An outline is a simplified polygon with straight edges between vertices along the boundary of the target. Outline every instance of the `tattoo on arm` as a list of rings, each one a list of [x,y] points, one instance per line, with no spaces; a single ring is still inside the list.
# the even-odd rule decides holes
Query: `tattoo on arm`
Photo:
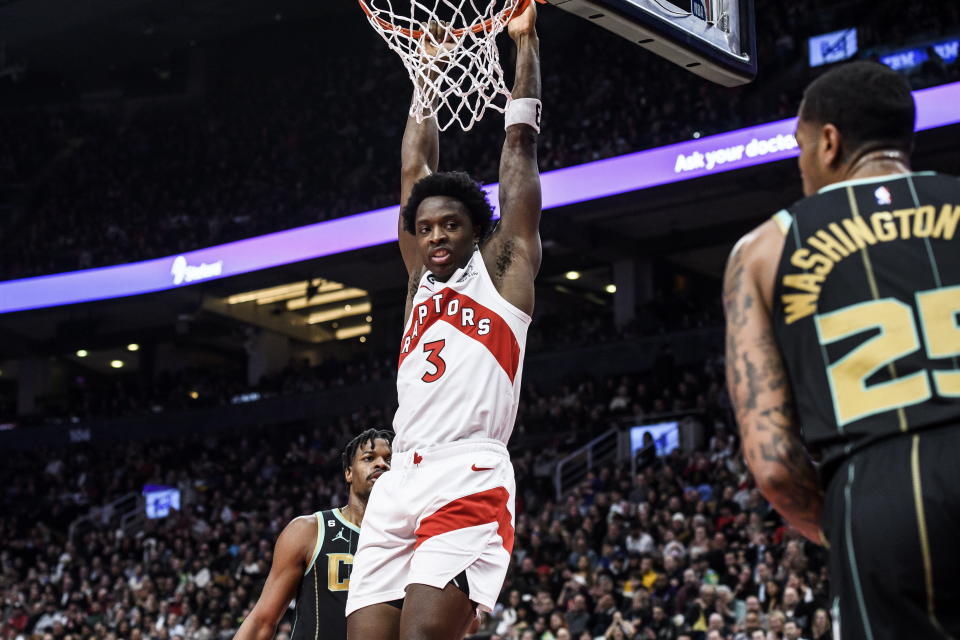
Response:
[[[753,305],[753,298],[749,291],[744,291],[745,266],[742,251],[735,250],[731,257],[726,271],[723,295],[723,301],[726,312],[728,325],[737,328],[742,328],[746,325],[748,318],[747,312]]]
[[[797,430],[797,417],[792,400],[784,382],[785,374],[781,368],[772,370],[768,367],[750,372],[748,396],[755,393],[753,406],[744,406],[739,418],[745,451],[751,466],[773,468],[765,474],[771,481],[768,490],[768,497],[777,509],[796,525],[798,521],[818,530],[822,497],[818,474]],[[771,395],[780,396],[776,400]]]
[[[495,270],[495,282],[501,282],[508,269],[513,262],[515,254],[514,240],[508,237],[504,239],[497,256]]]
[[[418,287],[420,278],[414,272],[411,276],[408,282],[408,299],[412,300],[417,292]]]
[[[750,411],[757,408],[758,395],[762,390],[756,368],[750,360],[747,352],[742,353],[743,367],[747,385],[746,396],[743,402],[745,410]]]
[[[411,272],[408,281],[408,286],[406,303],[405,320],[409,313],[414,299],[419,287],[420,280],[423,274],[422,270],[418,269]]]
[[[765,421],[757,425],[759,430],[766,430],[771,427],[782,430],[790,430],[796,419],[794,412],[794,408],[792,402],[785,402],[777,406],[762,410],[760,414]]]
[[[780,513],[809,538],[814,539],[818,536],[822,494],[816,469],[800,437],[797,417],[784,365],[773,336],[766,310],[759,304],[755,285],[747,273],[743,252],[737,248],[732,255],[725,276],[723,298],[727,321],[726,352],[727,382],[740,430],[746,460],[767,498]]]

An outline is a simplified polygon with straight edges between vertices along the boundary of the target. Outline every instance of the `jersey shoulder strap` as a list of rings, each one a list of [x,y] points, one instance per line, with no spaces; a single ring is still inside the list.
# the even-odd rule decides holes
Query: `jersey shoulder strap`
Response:
[[[317,535],[310,561],[305,572],[305,575],[311,571],[316,562],[317,558],[321,552],[325,534],[325,516],[328,512],[318,511],[313,514],[317,523]]]

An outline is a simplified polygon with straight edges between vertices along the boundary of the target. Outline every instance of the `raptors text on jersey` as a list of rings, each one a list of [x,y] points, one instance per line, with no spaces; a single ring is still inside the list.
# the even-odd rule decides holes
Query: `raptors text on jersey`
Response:
[[[394,451],[402,451],[473,438],[498,440],[506,444],[512,431],[518,404],[523,358],[530,317],[505,300],[496,289],[486,269],[480,251],[475,251],[469,262],[441,284],[428,272],[421,279],[401,341],[397,377],[399,407],[394,420]]]

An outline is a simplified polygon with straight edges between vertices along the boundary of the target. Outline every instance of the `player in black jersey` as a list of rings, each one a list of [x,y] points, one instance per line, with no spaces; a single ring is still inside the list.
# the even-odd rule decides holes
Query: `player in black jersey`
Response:
[[[795,135],[800,146],[799,164],[806,197],[745,236],[732,251],[725,276],[724,298],[727,320],[727,381],[742,435],[744,455],[761,491],[789,523],[814,542],[828,544],[835,620],[843,639],[960,638],[960,549],[955,539],[960,532],[960,210],[960,179],[935,174],[910,172],[909,162],[915,117],[914,101],[903,77],[880,64],[858,62],[832,69],[806,88]]]
[[[392,432],[369,428],[350,441],[342,455],[345,480],[349,488],[348,505],[296,518],[288,524],[277,540],[270,572],[258,601],[239,629],[234,640],[273,638],[278,624],[292,600],[296,599],[296,617],[290,640],[342,640],[346,638],[345,605],[353,559],[368,498],[376,479],[390,468]]]

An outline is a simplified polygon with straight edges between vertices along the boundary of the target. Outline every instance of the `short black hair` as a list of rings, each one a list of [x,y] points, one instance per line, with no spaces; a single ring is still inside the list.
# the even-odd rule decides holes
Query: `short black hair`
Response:
[[[352,464],[357,451],[367,443],[380,439],[387,441],[391,446],[394,435],[392,431],[382,429],[370,428],[365,430],[349,441],[341,454],[343,469],[345,472]]]
[[[876,149],[893,148],[909,153],[912,149],[915,120],[915,105],[908,83],[904,77],[883,64],[867,61],[858,61],[836,67],[813,81],[805,90],[800,115],[801,120],[818,124],[834,124],[843,136],[845,160],[854,153],[865,153]]]
[[[420,179],[414,186],[402,211],[403,229],[410,234],[415,234],[416,213],[421,203],[427,198],[435,196],[446,196],[456,199],[464,205],[473,225],[480,227],[480,238],[484,239],[491,227],[493,209],[480,185],[464,172],[437,172]]]

